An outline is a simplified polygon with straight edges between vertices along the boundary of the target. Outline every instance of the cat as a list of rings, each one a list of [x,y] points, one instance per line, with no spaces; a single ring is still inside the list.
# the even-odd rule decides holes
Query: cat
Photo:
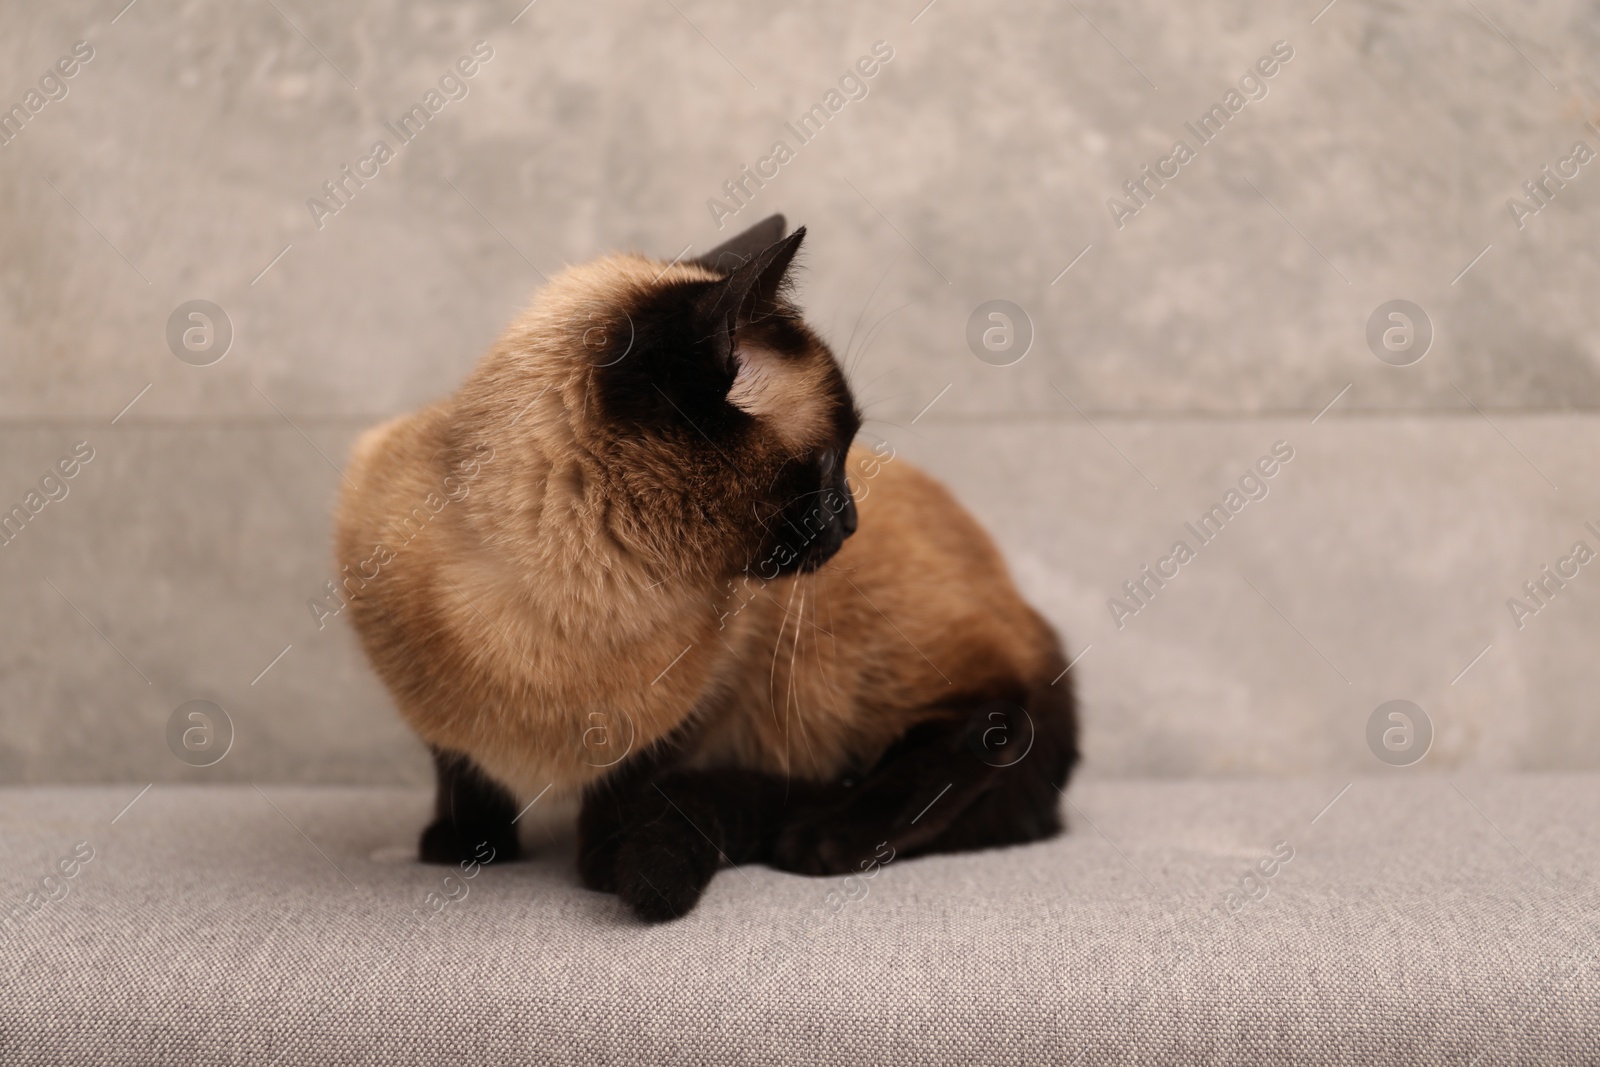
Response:
[[[337,519],[337,549],[351,618],[368,656],[408,723],[432,750],[438,781],[434,817],[421,836],[420,857],[434,863],[521,855],[516,819],[546,792],[578,802],[578,869],[586,886],[617,893],[639,918],[657,922],[687,914],[721,865],[756,862],[813,875],[853,872],[887,848],[899,857],[1033,841],[1059,832],[1058,799],[1078,758],[1076,714],[1064,652],[1051,626],[1019,596],[991,539],[943,487],[886,447],[855,444],[862,419],[838,361],[793,303],[791,273],[805,233],[774,215],[696,260],[667,262],[618,253],[556,274],[451,397],[365,432],[354,445]]]

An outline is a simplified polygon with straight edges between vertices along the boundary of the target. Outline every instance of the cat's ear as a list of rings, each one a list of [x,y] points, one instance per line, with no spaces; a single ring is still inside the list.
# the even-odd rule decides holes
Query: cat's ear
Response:
[[[787,275],[806,233],[803,225],[792,234],[755,251],[707,294],[704,305],[711,321],[716,324],[730,318],[734,326],[747,322],[775,300],[785,283]]]
[[[803,225],[792,234],[765,247],[748,258],[725,279],[717,284],[702,298],[701,313],[710,332],[717,360],[732,369],[735,331],[770,310],[787,279],[787,275],[806,232]]]
[[[750,227],[727,241],[691,261],[715,270],[730,272],[785,237],[786,221],[782,214],[774,214]]]

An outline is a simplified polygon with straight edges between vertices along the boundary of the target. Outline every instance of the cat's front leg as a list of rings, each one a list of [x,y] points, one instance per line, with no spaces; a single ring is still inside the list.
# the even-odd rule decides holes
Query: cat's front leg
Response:
[[[647,921],[667,921],[691,911],[720,867],[751,862],[763,858],[783,825],[787,808],[796,798],[787,782],[773,775],[741,769],[671,770],[634,776],[624,786],[608,785],[586,795],[580,822],[580,869],[588,886],[616,892],[635,914]]]
[[[578,871],[583,884],[590,889],[603,892],[617,893],[616,865],[618,852],[626,835],[627,826],[638,819],[639,791],[660,773],[665,760],[676,749],[669,740],[658,743],[626,760],[617,769],[585,788],[578,822]]]
[[[509,791],[491,779],[468,756],[435,748],[432,752],[435,764],[437,784],[434,821],[422,832],[418,855],[424,863],[455,864],[470,860],[482,863],[514,860],[520,857],[521,848],[513,822],[517,815],[516,801]]]

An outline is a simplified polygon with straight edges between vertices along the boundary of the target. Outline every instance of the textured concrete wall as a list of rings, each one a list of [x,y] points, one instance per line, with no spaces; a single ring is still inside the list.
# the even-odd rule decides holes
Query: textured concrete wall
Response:
[[[1430,0],[1404,8],[1355,0],[1254,4],[964,3],[717,5],[695,0],[308,3],[303,0],[26,4],[0,3],[0,107],[21,106],[0,152],[0,506],[18,505],[81,440],[94,454],[0,553],[0,779],[420,780],[425,765],[341,624],[319,631],[304,603],[329,576],[330,510],[345,449],[363,426],[448,391],[546,273],[618,246],[672,258],[778,209],[811,228],[803,300],[850,363],[873,433],[948,480],[998,536],[1026,587],[1079,650],[1091,770],[1102,775],[1352,771],[1377,767],[1364,733],[1373,708],[1395,697],[1416,701],[1434,725],[1432,766],[1567,768],[1600,766],[1593,639],[1600,630],[1600,567],[1584,567],[1535,614],[1514,621],[1505,601],[1600,527],[1600,223],[1600,23],[1594,3]],[[1133,616],[1107,605],[1280,440],[1295,457]],[[202,770],[174,759],[165,732],[175,707],[198,698],[225,707],[236,731],[226,759]],[[167,322],[189,300],[213,301],[232,327],[228,352],[173,354]],[[1012,302],[1012,349],[971,348],[968,324],[989,300]],[[746,205],[707,202],[782,141],[784,163]],[[408,144],[388,129],[465,59],[473,76],[445,80],[437,112]],[[346,166],[378,170],[342,204],[321,192]],[[784,125],[829,102],[841,105],[805,143]],[[893,55],[868,78],[841,81],[878,43]],[[1407,327],[1377,309],[1402,298],[1417,306]],[[1226,120],[1214,137],[1197,127],[1214,106]]]

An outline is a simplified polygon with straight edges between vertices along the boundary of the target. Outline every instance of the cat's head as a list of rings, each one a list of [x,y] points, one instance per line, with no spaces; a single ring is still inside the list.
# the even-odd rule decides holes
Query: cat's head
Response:
[[[671,263],[635,255],[614,255],[562,272],[541,295],[519,332],[536,342],[550,383],[561,388],[560,431],[572,435],[572,455],[589,462],[575,490],[587,508],[604,507],[608,533],[628,550],[660,562],[676,557],[727,576],[741,572],[765,579],[816,569],[833,556],[856,527],[856,508],[846,477],[846,454],[860,426],[860,415],[834,353],[806,324],[790,296],[790,273],[806,230],[786,235],[783,216],[773,216],[699,258]]]

